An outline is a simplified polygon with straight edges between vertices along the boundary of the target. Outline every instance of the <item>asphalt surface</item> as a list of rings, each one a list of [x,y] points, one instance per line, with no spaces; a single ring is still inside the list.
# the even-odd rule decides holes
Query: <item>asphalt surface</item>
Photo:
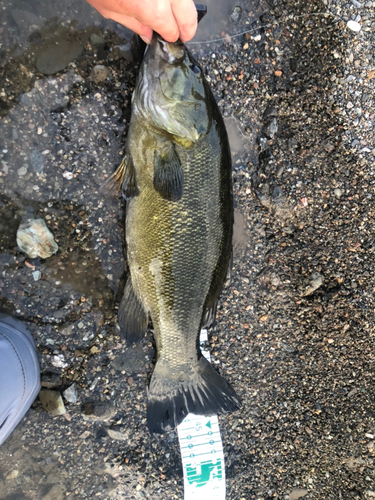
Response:
[[[370,499],[375,497],[374,304],[374,195],[375,57],[374,52],[375,2],[303,2],[291,1],[214,3],[190,47],[205,70],[228,127],[232,148],[236,219],[232,279],[220,298],[216,324],[209,333],[213,362],[242,398],[242,410],[219,418],[225,454],[228,500],[257,499]],[[60,416],[45,410],[39,398],[8,441],[0,449],[0,499],[180,499],[184,497],[177,435],[150,436],[146,427],[146,392],[154,355],[151,330],[139,346],[127,346],[120,340],[116,316],[125,276],[123,206],[121,199],[106,197],[97,191],[120,162],[130,115],[130,100],[138,68],[131,51],[131,34],[115,24],[104,20],[83,2],[0,1],[0,308],[25,321],[39,346],[43,386],[58,400]],[[16,231],[21,223],[33,217],[44,219],[60,249],[49,259],[29,258],[17,248]]]

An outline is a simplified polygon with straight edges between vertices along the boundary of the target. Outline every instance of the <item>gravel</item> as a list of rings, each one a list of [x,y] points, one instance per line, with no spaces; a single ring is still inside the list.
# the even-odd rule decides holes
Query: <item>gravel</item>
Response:
[[[191,47],[205,71],[227,125],[232,144],[235,217],[234,260],[230,284],[223,290],[210,340],[211,353],[216,366],[242,397],[242,410],[220,418],[226,465],[228,500],[313,499],[370,499],[375,497],[374,305],[375,197],[374,166],[375,2],[274,0],[247,2],[208,2],[208,12]],[[0,449],[0,499],[9,499],[22,494],[28,498],[183,499],[183,483],[177,435],[150,436],[146,427],[146,389],[153,366],[154,349],[151,329],[137,347],[128,346],[120,339],[116,316],[126,268],[123,247],[123,201],[100,194],[99,188],[121,161],[137,67],[129,53],[130,33],[99,17],[88,5],[67,0],[40,9],[39,2],[29,2],[25,10],[15,2],[0,4],[2,50],[0,57],[0,307],[25,321],[37,342],[42,370],[42,386],[60,396],[75,384],[74,397],[64,398],[65,415],[50,415],[38,399],[8,441]],[[59,246],[58,253],[46,259],[26,257],[16,246],[16,232],[22,220],[43,218]],[[39,54],[57,38],[68,35],[82,46],[84,51],[53,77],[46,77],[34,67]],[[105,67],[106,78],[91,78],[95,66]]]

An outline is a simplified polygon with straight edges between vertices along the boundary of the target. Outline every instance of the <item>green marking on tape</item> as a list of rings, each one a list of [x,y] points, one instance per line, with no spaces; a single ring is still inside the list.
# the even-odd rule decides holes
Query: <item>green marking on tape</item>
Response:
[[[197,466],[193,466],[193,464],[187,464],[186,467],[187,478],[190,485],[196,483],[196,487],[201,487],[208,483],[209,479],[216,479],[221,480],[223,476],[222,473],[222,464],[220,459],[218,459],[215,464],[212,460],[210,461],[205,461]]]
[[[209,420],[206,424],[206,426],[210,428],[211,430],[211,421]]]

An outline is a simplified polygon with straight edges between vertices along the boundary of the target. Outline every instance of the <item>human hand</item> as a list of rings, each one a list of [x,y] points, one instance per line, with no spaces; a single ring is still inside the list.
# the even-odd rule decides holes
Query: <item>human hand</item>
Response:
[[[179,38],[185,43],[191,39],[195,34],[197,27],[197,12],[193,0],[87,0],[103,17],[111,19],[120,23],[140,35],[143,40],[148,44],[151,40],[153,30],[162,36],[167,42],[175,42]]]

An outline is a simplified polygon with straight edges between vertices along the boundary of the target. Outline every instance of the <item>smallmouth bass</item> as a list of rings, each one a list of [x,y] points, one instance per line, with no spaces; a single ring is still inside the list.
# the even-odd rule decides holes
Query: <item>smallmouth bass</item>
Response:
[[[151,432],[162,433],[179,425],[189,412],[206,416],[239,409],[240,403],[235,392],[202,355],[199,346],[199,334],[202,327],[211,325],[215,316],[217,300],[227,274],[231,259],[233,223],[233,209],[230,150],[225,126],[212,93],[200,67],[182,42],[168,43],[155,33],[144,57],[132,99],[132,112],[125,157],[116,174],[122,181],[123,196],[127,199],[126,214],[126,233],[127,255],[130,272],[119,308],[119,322],[122,333],[130,343],[144,337],[150,315],[153,324],[157,355],[157,360],[149,388],[147,408],[148,426]]]

